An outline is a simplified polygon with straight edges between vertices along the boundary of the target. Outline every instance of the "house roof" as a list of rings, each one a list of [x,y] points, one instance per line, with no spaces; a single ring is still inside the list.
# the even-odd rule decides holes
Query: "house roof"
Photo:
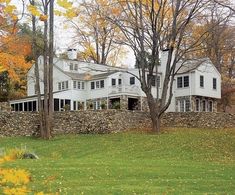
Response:
[[[202,58],[200,59],[196,59],[188,60],[182,63],[179,63],[180,68],[179,69],[177,72],[179,74],[186,73],[192,71],[196,69],[201,65],[206,62],[206,63],[210,63],[212,62],[208,59],[210,58]]]
[[[111,71],[99,74],[91,75],[93,74],[85,73],[73,73],[65,71],[63,71],[64,73],[73,79],[80,80],[94,80],[100,78],[104,78],[108,76],[117,72],[119,71]]]

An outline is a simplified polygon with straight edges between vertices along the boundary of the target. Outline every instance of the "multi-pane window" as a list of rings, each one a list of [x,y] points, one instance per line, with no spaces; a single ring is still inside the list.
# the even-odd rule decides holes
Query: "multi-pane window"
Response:
[[[122,83],[122,79],[118,79],[118,85],[121,85]]]
[[[206,109],[206,101],[204,99],[202,102],[202,111],[204,111],[205,113]]]
[[[200,87],[204,87],[204,76],[200,75]]]
[[[130,77],[130,85],[134,85],[135,83],[135,77]]]
[[[65,84],[65,88],[68,89],[69,87],[68,81],[66,81]]]
[[[180,100],[179,102],[180,108],[180,112],[184,112],[184,100]]]
[[[187,99],[185,101],[185,112],[189,112],[190,110],[190,101],[191,100]]]
[[[70,63],[70,70],[73,70],[73,63]]]
[[[100,88],[104,88],[104,80],[100,80]]]
[[[79,80],[77,83],[77,88],[80,89],[81,89],[81,82]]]
[[[59,91],[68,89],[69,87],[69,81],[62,81],[64,82],[59,82],[58,85],[58,89]]]
[[[183,76],[181,77],[177,77],[177,88],[189,87],[189,76]]]
[[[85,85],[83,81],[73,81],[73,88],[76,89],[84,89],[84,85]]]
[[[200,100],[198,99],[196,99],[196,111],[199,112],[200,110]]]
[[[178,77],[177,80],[177,88],[182,88],[183,86],[183,81],[182,77]]]
[[[208,111],[211,112],[213,111],[213,101],[209,101],[208,104]]]
[[[187,112],[191,111],[191,106],[190,108],[191,104],[190,106],[190,100],[188,99],[182,99],[178,101],[179,111],[182,112]]]
[[[184,83],[184,87],[189,87],[189,76],[185,76],[183,77]]]
[[[95,82],[92,81],[91,84],[91,89],[95,89]]]
[[[97,81],[92,81],[91,84],[91,89],[97,89],[104,88],[104,80],[99,80]],[[84,86],[82,86],[83,88],[84,90]]]
[[[156,86],[156,75],[153,75],[151,81],[151,86]],[[160,76],[157,76],[157,86],[160,87]],[[151,79],[149,77],[151,76],[147,75],[147,79]]]
[[[96,81],[96,89],[99,89],[100,87],[100,81]]]
[[[78,64],[75,64],[74,66],[74,70],[77,71],[78,69]]]
[[[216,78],[213,78],[213,89],[217,89],[217,82]]]
[[[112,86],[115,86],[116,84],[116,79],[113,79],[113,77],[111,82]]]
[[[77,83],[77,81],[73,81],[73,88],[76,89]]]
[[[61,82],[59,82],[58,85],[58,90],[62,90],[61,86]]]

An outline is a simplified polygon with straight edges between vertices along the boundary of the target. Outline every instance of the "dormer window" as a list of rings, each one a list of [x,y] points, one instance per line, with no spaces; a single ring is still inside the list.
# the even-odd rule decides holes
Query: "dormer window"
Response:
[[[70,70],[73,70],[73,63],[70,63]]]
[[[78,64],[75,64],[74,66],[74,70],[77,71],[78,71]]]

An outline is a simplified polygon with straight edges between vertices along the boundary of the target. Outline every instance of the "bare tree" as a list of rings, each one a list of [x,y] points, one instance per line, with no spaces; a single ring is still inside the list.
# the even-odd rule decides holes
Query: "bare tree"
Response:
[[[117,26],[113,24],[103,16],[107,14],[107,10],[102,9],[105,8],[98,1],[94,0],[84,0],[80,3],[79,8],[79,14],[77,18],[70,21],[71,22],[76,34],[74,37],[74,43],[80,46],[79,58],[85,61],[90,62],[94,62],[98,64],[110,64],[115,65],[116,63],[117,55],[120,59],[123,49],[120,44],[117,44],[117,40],[121,40],[121,35],[120,31]],[[107,5],[109,1],[106,0],[101,3]],[[103,14],[102,16],[101,11]]]
[[[38,51],[37,40],[37,35],[36,22],[36,18],[33,14],[32,17],[32,57],[35,63],[34,65],[35,67],[34,71],[35,77],[37,98],[39,115],[39,122],[40,134],[43,138],[44,136],[44,129],[45,127],[44,122],[44,118],[42,104],[41,98],[40,81],[40,75],[39,71],[38,58],[40,54],[39,49]],[[33,6],[35,6],[35,2],[34,0],[30,0],[29,3]]]
[[[176,74],[179,69],[178,62],[183,59],[186,53],[191,52],[198,43],[200,39],[183,47],[183,44],[189,35],[191,26],[199,16],[202,17],[206,14],[205,8],[210,5],[211,1],[207,0],[177,0],[173,1],[163,0],[151,0],[143,1],[139,0],[131,1],[126,0],[122,1],[117,0],[112,2],[109,6],[110,13],[108,19],[118,26],[126,38],[125,44],[129,46],[134,51],[136,59],[136,65],[139,70],[139,74],[138,78],[141,84],[142,89],[146,95],[153,127],[153,131],[160,132],[160,120],[162,115],[170,105],[173,94],[172,90],[175,77]],[[159,93],[159,87],[157,84],[157,98],[153,97],[151,83],[156,79],[154,77],[159,74],[158,66],[160,63],[160,52],[163,48],[168,50],[166,66],[163,74],[164,79],[161,93]],[[113,11],[114,9],[119,11]]]

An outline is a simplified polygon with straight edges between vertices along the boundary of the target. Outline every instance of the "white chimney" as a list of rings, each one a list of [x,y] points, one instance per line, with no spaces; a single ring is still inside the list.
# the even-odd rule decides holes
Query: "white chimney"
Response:
[[[77,59],[77,50],[75,49],[68,49],[67,51],[68,59],[73,60]]]

